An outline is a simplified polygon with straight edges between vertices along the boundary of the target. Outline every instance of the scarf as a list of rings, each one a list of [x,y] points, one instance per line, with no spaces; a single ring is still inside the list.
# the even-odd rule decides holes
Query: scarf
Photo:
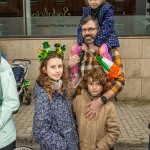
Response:
[[[61,89],[63,81],[61,79],[57,81],[51,80],[50,80],[53,85],[54,85],[54,89],[59,89],[57,90]]]

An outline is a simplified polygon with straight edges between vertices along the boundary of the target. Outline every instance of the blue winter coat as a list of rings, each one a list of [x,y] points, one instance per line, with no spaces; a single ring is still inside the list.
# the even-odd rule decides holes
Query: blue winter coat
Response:
[[[45,91],[42,87],[39,82],[36,82],[35,85],[34,89],[35,107],[34,117],[33,126],[33,135],[35,139],[36,142],[40,144],[40,150],[78,150],[78,137],[76,129],[75,121],[72,113],[71,106],[70,102],[67,97],[67,94],[62,95],[56,91],[55,92],[51,102],[50,102],[46,92]]]
[[[100,26],[100,30],[97,35],[95,39],[94,44],[95,45],[99,47],[100,46],[104,43],[108,45],[109,47],[113,48],[121,46],[119,44],[118,38],[115,31],[114,26],[114,13],[113,6],[106,2],[101,6],[100,7],[98,14],[98,19]],[[83,8],[83,14],[81,18],[80,22],[78,26],[77,34],[78,36],[77,41],[79,45],[83,45],[81,44],[84,43],[84,39],[82,37],[82,32],[81,30],[83,18],[89,15],[92,15],[92,8],[91,8],[88,6]]]

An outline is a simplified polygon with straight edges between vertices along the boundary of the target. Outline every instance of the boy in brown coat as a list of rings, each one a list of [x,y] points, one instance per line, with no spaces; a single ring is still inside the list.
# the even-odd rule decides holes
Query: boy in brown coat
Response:
[[[80,150],[111,150],[116,142],[119,136],[119,130],[120,132],[119,126],[117,113],[114,105],[112,101],[105,101],[105,96],[103,100],[103,105],[101,109],[98,117],[96,120],[93,118],[89,121],[85,116],[85,109],[87,106],[88,102],[92,101],[96,99],[102,95],[106,91],[110,88],[110,85],[109,80],[104,71],[103,68],[101,69],[95,69],[88,71],[85,75],[82,80],[83,89],[81,95],[79,95],[74,99],[73,104],[73,110],[75,114],[76,118],[79,136]],[[93,113],[95,113],[94,110]]]

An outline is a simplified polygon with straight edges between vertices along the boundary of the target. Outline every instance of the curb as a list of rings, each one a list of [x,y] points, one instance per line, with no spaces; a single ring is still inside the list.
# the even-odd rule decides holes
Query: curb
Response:
[[[148,144],[148,139],[144,139],[134,138],[119,138],[116,144],[116,145],[123,146],[127,146],[125,145],[138,147],[141,146],[147,146]]]
[[[22,134],[24,135],[20,134],[17,134],[17,141],[31,142],[35,141],[34,140],[32,136],[32,134]]]
[[[22,146],[27,147],[33,150],[39,150],[40,149],[39,146],[40,148],[39,144],[36,143],[33,138],[32,134],[25,134],[21,135],[23,134],[19,134],[17,135],[16,146],[19,147],[21,146],[22,148]]]
[[[127,145],[133,147],[131,146],[137,147],[144,146],[148,146],[148,139],[131,138],[119,138],[116,144],[118,146],[125,146]],[[32,134],[22,134],[24,135],[20,134],[20,136],[18,133],[17,138],[17,143],[29,145],[37,145],[37,146],[39,145],[35,142],[33,137]]]

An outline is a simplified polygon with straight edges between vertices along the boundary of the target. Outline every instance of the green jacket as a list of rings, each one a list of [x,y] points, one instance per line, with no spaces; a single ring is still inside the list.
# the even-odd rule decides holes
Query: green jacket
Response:
[[[19,101],[18,95],[15,78],[14,77],[11,67],[8,63],[4,58],[0,56],[1,57],[0,68],[0,148],[2,148],[8,145],[14,141],[16,140],[16,131],[14,123],[12,119],[12,113],[18,109],[20,104]]]

